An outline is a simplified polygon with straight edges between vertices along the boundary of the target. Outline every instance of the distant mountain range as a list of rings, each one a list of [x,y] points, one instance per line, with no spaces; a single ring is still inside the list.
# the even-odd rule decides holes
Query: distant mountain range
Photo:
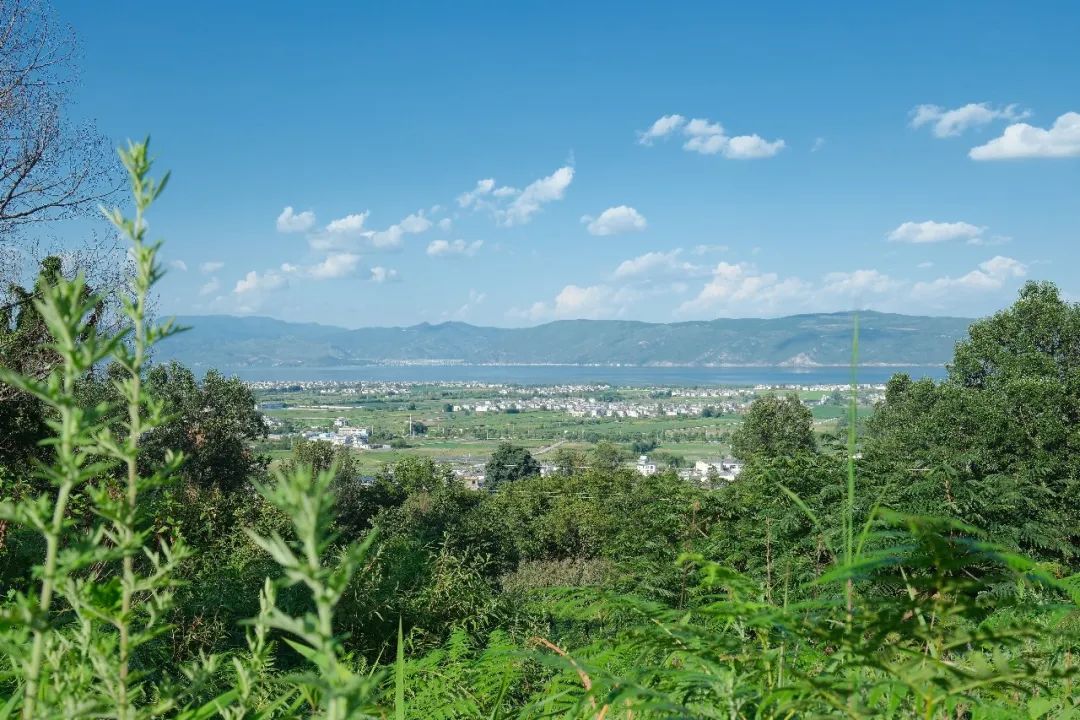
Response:
[[[456,362],[472,364],[579,364],[655,366],[792,366],[845,365],[850,362],[853,312],[822,314],[807,314],[768,319],[724,319],[671,323],[654,323],[614,320],[566,320],[525,328],[481,327],[459,322],[427,323],[406,327],[348,329],[312,323],[291,323],[266,317],[202,316],[177,317],[179,323],[193,328],[162,343],[155,352],[158,360],[175,359],[196,368],[328,367],[393,362]],[[909,316],[866,311],[860,313],[859,363],[883,365],[942,365],[951,358],[955,343],[966,336],[970,318]]]

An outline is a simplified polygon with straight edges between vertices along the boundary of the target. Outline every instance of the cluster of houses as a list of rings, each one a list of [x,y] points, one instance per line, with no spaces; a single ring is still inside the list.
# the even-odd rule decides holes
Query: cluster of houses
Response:
[[[318,430],[302,431],[301,436],[307,440],[316,440],[328,442],[336,446],[343,446],[359,450],[388,449],[389,445],[372,446],[369,442],[370,432],[368,428],[351,426],[347,418],[339,417],[334,421],[332,429],[324,431]]]
[[[508,400],[483,400],[453,405],[454,412],[495,413],[540,411],[562,412],[572,417],[595,418],[699,417],[707,407],[722,413],[738,413],[750,403],[723,402],[719,403],[677,403],[658,401],[605,401],[592,397],[577,397],[547,398],[533,398]]]
[[[716,459],[717,460],[698,461],[693,468],[683,469],[677,473],[684,480],[710,484],[720,481],[731,482],[737,478],[742,469],[742,463],[732,458]],[[459,462],[452,466],[454,474],[467,489],[478,490],[484,488],[485,468],[483,463],[473,462]],[[646,455],[641,455],[635,465],[635,469],[644,476],[651,476],[661,472],[661,468]],[[553,475],[559,471],[557,465],[541,463],[541,477]]]

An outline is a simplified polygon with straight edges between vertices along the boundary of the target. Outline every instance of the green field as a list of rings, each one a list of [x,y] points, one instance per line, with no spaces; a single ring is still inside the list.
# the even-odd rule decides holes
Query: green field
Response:
[[[509,441],[539,453],[555,444],[585,448],[603,440],[626,446],[645,443],[690,465],[697,460],[721,457],[730,453],[729,437],[741,421],[741,413],[723,410],[721,404],[731,398],[707,398],[671,397],[669,389],[607,388],[540,396],[537,389],[509,387],[469,387],[433,385],[376,388],[366,392],[260,391],[260,402],[285,402],[287,407],[264,410],[279,438],[265,447],[274,460],[287,456],[293,440],[303,433],[332,431],[335,421],[342,418],[352,427],[370,430],[373,449],[356,452],[363,471],[369,473],[410,453],[460,465],[483,463],[500,442]],[[567,410],[528,408],[506,411],[449,410],[447,406],[474,408],[479,404],[583,401],[594,396],[622,407],[686,409],[704,406],[716,409],[704,418],[703,413],[641,417],[583,417],[570,414]],[[803,389],[798,396],[812,407],[815,433],[823,434],[835,431],[837,420],[849,412],[843,392]],[[869,398],[860,398],[859,415],[863,418],[873,412]],[[734,391],[739,402],[748,403],[756,394],[749,390]],[[830,403],[818,404],[822,397],[832,396]]]

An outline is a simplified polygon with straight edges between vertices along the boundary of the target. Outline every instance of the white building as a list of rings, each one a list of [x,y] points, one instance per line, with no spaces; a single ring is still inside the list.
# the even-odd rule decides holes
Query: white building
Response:
[[[724,480],[731,481],[737,478],[741,471],[743,466],[741,462],[731,458],[719,460],[697,461],[694,468],[696,474],[703,480],[707,478],[711,470],[714,470],[719,477]]]
[[[650,460],[646,455],[641,455],[637,462],[636,468],[639,473],[645,476],[655,475],[658,469],[656,464]]]

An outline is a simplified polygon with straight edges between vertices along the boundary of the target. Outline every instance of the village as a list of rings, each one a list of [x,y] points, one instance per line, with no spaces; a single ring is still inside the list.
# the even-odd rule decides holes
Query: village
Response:
[[[484,467],[492,451],[502,441],[522,445],[535,455],[543,475],[559,472],[554,453],[560,447],[586,452],[598,443],[609,442],[620,449],[622,465],[646,476],[672,471],[685,480],[712,486],[736,479],[743,465],[731,455],[729,436],[752,401],[763,394],[795,394],[813,412],[815,432],[829,433],[847,409],[852,387],[832,384],[680,387],[676,386],[622,387],[605,384],[556,384],[537,386],[476,382],[355,382],[315,381],[290,383],[250,382],[269,431],[268,446],[272,455],[286,455],[296,440],[320,441],[355,452],[362,467],[370,473],[406,454],[420,455],[449,466],[468,488],[484,487]],[[866,384],[855,387],[860,412],[867,412],[884,397],[884,385]]]

